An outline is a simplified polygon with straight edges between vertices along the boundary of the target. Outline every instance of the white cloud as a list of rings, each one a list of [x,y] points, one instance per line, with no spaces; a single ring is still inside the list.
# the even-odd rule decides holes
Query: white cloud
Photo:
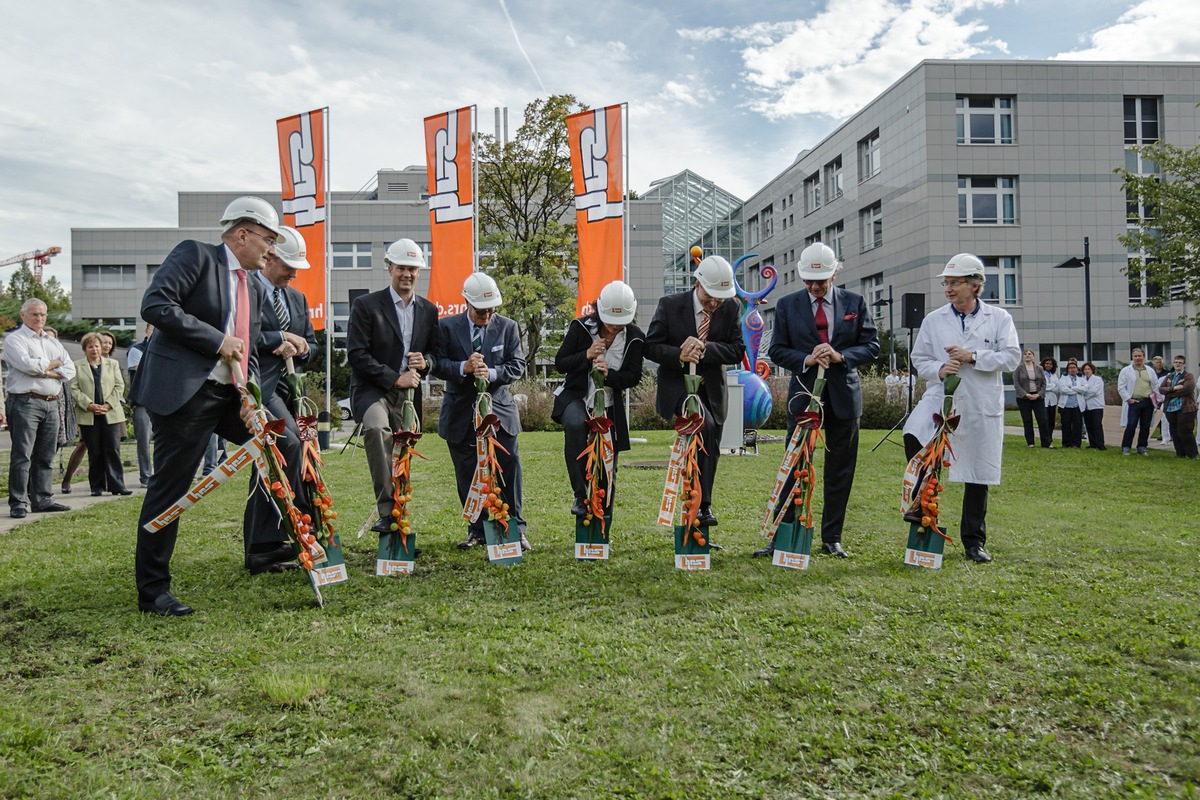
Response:
[[[1089,35],[1090,47],[1061,53],[1053,57],[1060,60],[1143,60],[1192,61],[1200,59],[1200,4],[1186,0],[1143,0],[1121,15],[1115,24],[1098,29]]]

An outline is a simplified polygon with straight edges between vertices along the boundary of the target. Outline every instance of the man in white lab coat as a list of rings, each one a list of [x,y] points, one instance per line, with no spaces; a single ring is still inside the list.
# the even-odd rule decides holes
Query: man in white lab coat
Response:
[[[988,486],[1000,484],[1005,400],[1002,374],[1014,370],[1021,361],[1021,348],[1012,318],[1006,311],[978,300],[985,286],[984,265],[975,255],[963,253],[952,258],[940,274],[948,304],[930,313],[924,320],[912,351],[911,359],[919,375],[927,380],[927,388],[904,428],[905,451],[910,461],[937,432],[933,414],[942,412],[944,378],[956,373],[962,381],[953,395],[960,420],[951,440],[955,458],[950,469],[949,481],[965,483],[961,522],[961,537],[967,559],[983,564],[992,560],[985,547]]]

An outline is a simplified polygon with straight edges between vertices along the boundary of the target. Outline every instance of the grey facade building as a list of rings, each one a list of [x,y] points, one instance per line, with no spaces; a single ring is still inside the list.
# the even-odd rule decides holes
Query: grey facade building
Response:
[[[1127,363],[1131,346],[1145,346],[1148,356],[1186,352],[1190,364],[1200,356],[1195,334],[1174,325],[1184,308],[1177,300],[1158,310],[1142,304],[1149,297],[1171,289],[1129,280],[1123,271],[1131,255],[1117,239],[1143,212],[1128,203],[1113,169],[1122,165],[1144,173],[1155,171],[1128,148],[1161,139],[1183,146],[1195,145],[1200,124],[1200,65],[1188,63],[1135,63],[926,61],[915,67],[752,196],[744,205],[746,249],[759,255],[754,264],[774,264],[781,274],[771,301],[804,287],[796,273],[797,258],[806,245],[820,238],[845,260],[837,284],[865,295],[876,307],[880,328],[887,328],[889,290],[895,326],[903,341],[901,298],[906,292],[923,296],[927,312],[945,302],[937,275],[947,260],[961,251],[979,254],[989,269],[985,298],[1011,311],[1024,344],[1043,356],[1084,358],[1085,333],[1084,271],[1053,268],[1073,256],[1082,257],[1084,236],[1090,242],[1093,360],[1100,366]],[[774,302],[763,312],[771,329]]]

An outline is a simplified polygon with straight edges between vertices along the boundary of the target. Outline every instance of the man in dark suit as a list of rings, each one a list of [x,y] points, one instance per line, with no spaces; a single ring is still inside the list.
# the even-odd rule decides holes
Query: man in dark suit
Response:
[[[857,367],[875,359],[880,352],[876,327],[863,296],[832,286],[840,264],[830,247],[817,241],[801,253],[798,271],[807,288],[783,297],[777,304],[769,356],[775,364],[793,371],[788,391],[788,437],[795,430],[797,413],[805,411],[819,367],[825,367],[825,388],[822,394],[824,432],[826,448],[821,536],[823,553],[843,558],[849,557],[841,543],[846,507],[856,468],[862,400]],[[773,542],[753,555],[770,556],[774,551]]]
[[[715,526],[718,522],[711,509],[712,489],[719,457],[719,445],[727,407],[725,365],[738,364],[744,356],[745,346],[740,332],[738,304],[731,299],[736,293],[731,265],[721,256],[708,256],[696,268],[694,289],[661,298],[649,326],[646,339],[646,357],[658,364],[657,411],[663,418],[672,421],[681,414],[686,396],[684,377],[692,364],[702,379],[700,390],[701,410],[706,422],[701,435],[705,453],[701,453],[700,476],[702,496],[698,520],[699,525]]]
[[[280,225],[280,238],[273,253],[268,254],[265,267],[256,274],[264,292],[260,335],[256,346],[262,402],[273,418],[284,420],[286,436],[276,440],[280,449],[302,454],[298,429],[291,407],[293,399],[286,381],[287,359],[291,358],[295,367],[306,364],[317,346],[306,297],[289,285],[301,269],[309,269],[304,238],[295,228]],[[251,468],[250,497],[245,508],[243,529],[246,567],[252,575],[299,568],[293,559],[271,560],[274,555],[286,550],[289,534],[272,500],[263,491],[257,468]],[[299,491],[301,483],[301,458],[289,458],[286,468],[289,480],[295,492],[295,502],[302,515],[314,513],[305,492]]]
[[[154,534],[144,528],[186,493],[212,432],[242,444],[251,437],[250,412],[242,408],[230,368],[238,371],[240,380],[257,372],[257,356],[253,346],[259,335],[263,297],[261,284],[246,273],[263,268],[280,232],[277,211],[260,198],[244,197],[231,202],[222,218],[222,243],[216,246],[190,240],[179,243],[160,265],[142,300],[141,317],[156,329],[140,365],[136,402],[148,409],[154,431],[156,467],[143,502],[137,530],[136,580],[141,611],[167,616],[192,614],[192,609],[172,596],[169,564],[177,537],[178,519]]]
[[[347,356],[351,371],[351,405],[354,418],[362,424],[364,444],[372,479],[379,519],[372,528],[379,533],[390,533],[393,505],[393,433],[401,429],[401,389],[414,389],[414,403],[419,418],[422,411],[420,380],[430,372],[433,354],[440,346],[437,308],[426,299],[415,295],[416,282],[425,263],[423,251],[412,239],[402,238],[388,247],[384,258],[391,284],[385,289],[359,297],[353,304],[349,320],[347,339]]]
[[[494,279],[477,271],[466,278],[463,290],[467,311],[440,320],[441,347],[435,360],[434,374],[447,381],[439,418],[438,433],[447,443],[454,466],[460,502],[466,503],[476,467],[474,409],[477,395],[475,380],[477,376],[486,377],[492,400],[492,411],[500,419],[496,440],[508,453],[496,452],[504,480],[501,495],[509,505],[510,521],[518,526],[523,550],[532,549],[525,533],[526,523],[522,516],[521,469],[518,450],[519,415],[509,386],[525,374],[525,362],[515,322],[496,313],[503,300]],[[469,523],[467,538],[458,545],[465,550],[485,542],[482,522]]]

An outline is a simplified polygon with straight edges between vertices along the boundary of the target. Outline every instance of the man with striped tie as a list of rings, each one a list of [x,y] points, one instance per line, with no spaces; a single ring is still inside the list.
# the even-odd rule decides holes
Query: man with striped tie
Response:
[[[717,520],[711,508],[712,490],[719,454],[719,445],[727,407],[725,366],[739,364],[746,352],[739,324],[739,305],[733,298],[736,292],[732,267],[723,257],[714,255],[703,259],[696,269],[694,289],[661,298],[649,326],[646,338],[646,358],[658,364],[656,411],[665,419],[672,421],[681,414],[686,394],[684,376],[692,364],[701,377],[700,400],[705,423],[701,434],[704,450],[700,465],[701,500],[698,525],[715,527]]]

